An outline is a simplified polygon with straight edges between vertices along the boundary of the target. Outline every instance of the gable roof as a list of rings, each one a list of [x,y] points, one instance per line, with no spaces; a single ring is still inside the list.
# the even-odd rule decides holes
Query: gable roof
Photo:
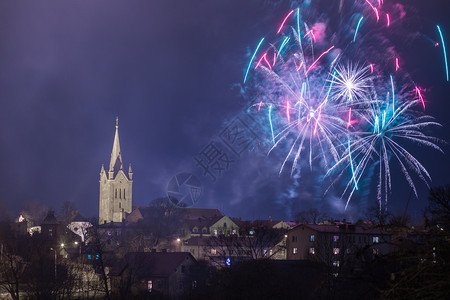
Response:
[[[200,218],[211,219],[219,217],[223,217],[223,214],[217,209],[194,208],[184,208],[183,207],[182,212],[186,217],[188,219],[196,219]]]
[[[139,278],[150,277],[168,277],[185,261],[191,260],[196,261],[194,257],[189,252],[131,252],[126,254],[122,260],[115,265],[114,265],[109,274],[112,276],[120,276],[125,269],[130,269],[133,274]]]
[[[300,224],[293,229],[303,226],[322,233],[335,233],[358,234],[371,234],[390,235],[390,233],[384,231],[379,228],[373,227],[366,227],[360,226],[353,224],[329,224],[331,225],[325,224],[321,225],[317,224]]]

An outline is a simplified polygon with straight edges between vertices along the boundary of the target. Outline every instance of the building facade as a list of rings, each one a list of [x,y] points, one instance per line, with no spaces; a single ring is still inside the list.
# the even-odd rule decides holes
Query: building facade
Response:
[[[105,171],[103,164],[100,173],[99,219],[99,223],[102,224],[112,222],[122,222],[126,213],[131,213],[132,209],[132,178],[133,175],[130,163],[127,175],[123,169],[123,163],[119,141],[118,126],[118,119],[116,119],[116,127],[115,134],[109,167],[109,171]]]

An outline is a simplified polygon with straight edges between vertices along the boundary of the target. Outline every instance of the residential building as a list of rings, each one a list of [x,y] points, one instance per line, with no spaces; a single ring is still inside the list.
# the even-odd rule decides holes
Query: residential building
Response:
[[[114,265],[109,274],[111,278],[111,287],[114,295],[126,298],[139,297],[143,298],[152,296],[159,297],[166,297],[171,299],[175,299],[187,296],[191,290],[196,287],[196,278],[194,277],[192,267],[197,263],[194,257],[190,253],[176,252],[132,252],[126,254],[123,259]],[[127,295],[123,295],[123,291],[129,291]]]

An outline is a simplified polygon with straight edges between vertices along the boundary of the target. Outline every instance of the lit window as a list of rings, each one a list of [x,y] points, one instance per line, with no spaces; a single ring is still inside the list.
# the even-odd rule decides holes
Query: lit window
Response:
[[[270,249],[269,254],[271,257],[273,255],[273,251],[274,250]]]
[[[218,229],[214,229],[214,234],[216,237],[218,233],[217,230]]]
[[[148,283],[148,292],[152,292],[153,284],[151,280],[149,280]]]
[[[297,242],[297,236],[292,236],[292,242]]]
[[[92,258],[90,254],[88,254],[88,259],[90,260]]]
[[[337,260],[335,261],[333,261],[333,266],[335,267],[339,267],[339,261]]]
[[[216,255],[217,254],[217,250],[213,248],[211,250],[211,255]]]
[[[379,237],[378,236],[374,236],[373,239],[373,243],[379,243]]]
[[[298,252],[298,248],[293,248],[293,254],[297,254]]]
[[[249,232],[250,235],[253,235],[254,233],[253,229],[252,231],[251,229]]]
[[[310,241],[313,242],[315,241],[315,235],[310,235]]]
[[[338,242],[339,238],[339,236],[335,235],[333,237],[333,241],[336,242]]]
[[[340,253],[340,249],[338,248],[333,248],[333,252],[336,256],[337,255]]]
[[[373,250],[373,255],[379,255],[379,249],[375,248]]]
[[[236,234],[236,230],[232,230],[232,234],[235,235]]]
[[[310,248],[309,251],[310,254],[314,255],[315,253],[315,248]]]

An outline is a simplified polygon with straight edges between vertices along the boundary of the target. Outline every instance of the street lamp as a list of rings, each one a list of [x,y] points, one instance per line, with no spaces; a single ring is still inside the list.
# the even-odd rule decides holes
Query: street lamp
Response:
[[[52,248],[49,249],[52,251],[54,251],[54,270],[55,280],[56,282],[57,274],[57,257],[56,250]]]

